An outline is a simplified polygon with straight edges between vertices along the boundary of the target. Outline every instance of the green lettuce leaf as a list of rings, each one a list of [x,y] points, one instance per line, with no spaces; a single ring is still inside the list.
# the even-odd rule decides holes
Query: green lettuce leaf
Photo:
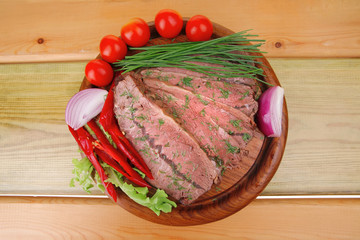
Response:
[[[149,192],[147,187],[136,187],[131,184],[129,184],[124,181],[123,176],[106,163],[100,162],[105,171],[108,178],[106,181],[111,183],[118,187],[130,198],[137,203],[150,209],[159,216],[161,212],[167,213],[171,212],[173,207],[177,207],[176,203],[168,199],[168,195],[166,194],[164,190],[158,189],[154,195],[150,197],[148,196]],[[75,186],[75,182],[78,182],[87,193],[91,193],[90,189],[94,187],[95,183],[101,191],[104,192],[105,188],[101,182],[99,175],[95,170],[95,181],[94,181],[91,175],[94,169],[93,166],[86,156],[82,160],[73,159],[74,168],[73,172],[75,176],[71,179],[70,184],[71,188]],[[134,169],[137,171],[144,177],[145,175],[138,170]]]
[[[80,160],[77,159],[73,159],[72,162],[74,166],[74,168],[72,172],[75,176],[70,180],[70,185],[71,187],[75,187],[75,182],[78,182],[79,184],[83,189],[85,191],[88,193],[91,193],[90,189],[95,186],[93,184],[94,182],[91,176],[91,174],[94,168],[90,161],[89,161],[87,157],[85,157]]]
[[[168,199],[168,195],[166,194],[164,190],[158,189],[154,195],[148,198],[148,187],[136,187],[130,184],[126,183],[123,179],[122,175],[113,169],[113,168],[106,164],[103,165],[103,166],[108,176],[108,180],[106,181],[113,183],[117,187],[118,187],[130,198],[137,203],[150,209],[159,216],[161,211],[167,213],[172,211],[172,207],[177,207],[176,203]]]

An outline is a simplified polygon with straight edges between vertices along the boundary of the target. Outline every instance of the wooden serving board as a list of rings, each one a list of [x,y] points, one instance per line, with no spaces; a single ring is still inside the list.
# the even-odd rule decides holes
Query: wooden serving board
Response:
[[[283,104],[282,130],[282,136],[278,138],[264,138],[262,134],[255,134],[251,141],[247,145],[246,149],[249,154],[244,159],[244,164],[240,167],[227,170],[222,178],[221,183],[213,186],[210,190],[190,205],[185,206],[178,203],[178,207],[173,209],[171,213],[163,213],[159,216],[155,215],[150,209],[140,206],[129,198],[119,190],[118,193],[118,204],[128,211],[144,219],[157,223],[168,225],[176,225],[181,226],[202,224],[218,220],[226,217],[238,211],[247,205],[258,196],[270,181],[279,166],[285,147],[287,137],[288,125],[288,118],[286,100]],[[274,85],[280,85],[280,84],[274,72],[266,59],[260,54],[256,54],[263,57],[258,59],[264,65],[259,67],[263,68],[265,76],[263,80]],[[171,43],[171,40],[160,37],[157,33],[153,22],[150,22],[151,39],[149,43],[155,45]],[[235,33],[228,29],[213,22],[214,30],[213,39]],[[182,33],[172,42],[182,42],[187,40],[183,29]],[[80,90],[93,87],[84,77]],[[186,26],[187,19],[184,19],[184,26]],[[262,86],[264,90],[267,86]],[[133,51],[128,54],[134,54]]]

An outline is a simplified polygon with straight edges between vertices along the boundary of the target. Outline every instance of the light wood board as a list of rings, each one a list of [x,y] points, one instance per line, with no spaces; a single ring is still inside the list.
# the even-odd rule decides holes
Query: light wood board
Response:
[[[0,34],[0,63],[17,62],[32,62],[88,60],[97,56],[99,42],[103,36],[110,34],[119,35],[121,27],[134,17],[141,17],[147,21],[153,21],[156,13],[162,8],[171,8],[177,10],[184,17],[190,17],[199,14],[206,15],[213,21],[234,31],[253,29],[252,33],[267,41],[262,49],[267,52],[266,56],[273,57],[360,57],[360,5],[358,0],[337,1],[317,0],[298,0],[292,1],[274,0],[244,1],[230,0],[220,2],[215,0],[181,1],[151,0],[116,1],[96,0],[89,1],[79,0],[54,1],[42,0],[29,1],[23,0],[2,0],[0,4],[0,17],[1,21]]]
[[[281,165],[273,179],[263,193],[263,195],[316,194],[360,194],[360,145],[360,59],[270,59],[271,64],[285,90],[289,114],[289,132],[287,145]],[[0,65],[0,152],[0,194],[28,194],[32,195],[51,194],[87,194],[79,188],[69,188],[68,184],[72,176],[72,158],[79,156],[75,142],[68,131],[64,119],[64,113],[67,102],[73,94],[77,92],[83,77],[83,72],[86,62],[74,62],[72,63],[10,64]],[[98,190],[93,194],[101,194]]]
[[[271,240],[283,239],[300,240],[307,239],[318,240],[323,239],[330,240],[360,239],[360,199],[294,200],[256,200],[243,210],[225,219],[213,223],[188,227],[174,227],[155,224],[139,218],[114,205],[107,199],[42,198],[17,198],[1,197],[0,202],[0,239],[11,239],[22,240],[35,239],[39,240],[60,239],[145,239],[197,239],[201,240],[216,239],[264,239]]]

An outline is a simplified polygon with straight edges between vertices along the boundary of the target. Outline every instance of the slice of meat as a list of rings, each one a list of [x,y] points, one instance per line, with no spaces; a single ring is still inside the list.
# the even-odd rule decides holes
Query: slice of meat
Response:
[[[153,68],[163,72],[180,73],[181,73],[189,76],[212,79],[207,74],[189,70],[181,68],[173,67],[160,67],[156,68]],[[256,79],[239,76],[240,77],[228,78],[223,78],[219,79],[213,78],[213,80],[217,80],[226,81],[230,83],[248,85],[246,86],[254,87],[255,85],[255,91],[257,88],[257,83]],[[203,65],[214,66],[215,71],[217,66],[218,67],[220,66],[218,65],[214,65],[202,63],[195,63],[199,65]]]
[[[183,126],[185,130],[192,134],[202,148],[207,153],[210,158],[216,162],[221,171],[227,167],[236,167],[241,166],[244,175],[249,169],[247,162],[243,160],[245,154],[245,158],[249,154],[245,149],[246,145],[253,137],[256,128],[253,122],[249,117],[234,108],[235,115],[221,108],[214,102],[199,95],[195,95],[191,92],[175,86],[170,86],[158,80],[144,77],[143,81],[147,88],[146,95],[153,100],[163,108],[167,110],[168,114],[171,114],[176,121]]]
[[[250,117],[254,116],[258,109],[258,104],[255,100],[255,95],[254,91],[252,87],[240,84],[229,83],[225,81],[219,81],[208,78],[202,77],[190,76],[185,73],[179,72],[172,72],[164,71],[154,68],[156,69],[147,69],[140,71],[141,75],[146,78],[150,77],[152,78],[156,78],[170,85],[177,86],[181,87],[194,93],[195,94],[200,94],[216,101],[223,103],[240,110]]]
[[[148,182],[156,187],[164,190],[170,195],[179,200],[184,204],[189,204],[195,200],[201,195],[210,189],[217,176],[217,171],[214,163],[209,160],[207,156],[195,140],[176,123],[170,116],[166,115],[160,107],[154,104],[143,94],[145,88],[130,74],[126,74],[124,80],[118,82],[115,89],[115,103],[114,110],[121,130],[125,132],[126,136],[143,158],[154,176],[154,180],[147,179]]]

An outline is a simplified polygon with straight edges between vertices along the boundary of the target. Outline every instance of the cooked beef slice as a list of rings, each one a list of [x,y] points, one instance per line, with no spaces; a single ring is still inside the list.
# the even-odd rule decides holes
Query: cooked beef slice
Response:
[[[170,86],[156,79],[144,78],[143,81],[147,88],[146,95],[155,100],[158,105],[167,110],[168,114],[171,114],[175,120],[181,124],[185,130],[191,133],[211,159],[217,162],[218,167],[239,166],[242,161],[242,150],[252,138],[256,128],[253,124],[252,120],[244,114],[240,113],[235,116],[214,104],[212,100],[207,100],[200,95],[195,95],[191,92],[175,86]]]
[[[155,68],[156,69],[146,69],[139,72],[143,77],[148,78],[146,77],[156,78],[170,85],[178,86],[190,91],[196,94],[200,94],[207,97],[219,102],[223,103],[240,110],[250,117],[254,116],[258,109],[258,104],[255,100],[255,95],[254,90],[250,87],[245,85],[229,83],[224,81],[219,81],[207,78],[201,77],[190,76],[183,73],[169,72],[160,70]]]
[[[255,99],[259,99],[258,98],[261,94],[261,90],[257,81],[257,80],[250,78],[242,77],[242,76],[231,78],[218,78],[210,77],[206,74],[198,72],[180,68],[172,67],[160,67],[158,68],[152,68],[150,69],[158,70],[162,72],[177,73],[185,74],[187,76],[192,77],[196,77],[208,79],[217,80],[226,82],[230,84],[236,84],[245,85],[251,87],[255,93]],[[217,67],[221,65],[209,64],[208,64],[196,62],[195,64],[200,65],[204,65],[213,66],[215,71]]]
[[[195,200],[201,195],[210,189],[217,176],[217,170],[214,163],[210,160],[195,140],[176,123],[173,118],[164,113],[163,109],[151,102],[144,94],[144,86],[129,74],[127,74],[122,81],[118,82],[115,89],[115,104],[114,109],[120,128],[135,148],[141,155],[153,174],[154,180],[146,179],[149,183],[158,188],[163,189],[170,195],[179,200],[184,204],[189,204]]]

